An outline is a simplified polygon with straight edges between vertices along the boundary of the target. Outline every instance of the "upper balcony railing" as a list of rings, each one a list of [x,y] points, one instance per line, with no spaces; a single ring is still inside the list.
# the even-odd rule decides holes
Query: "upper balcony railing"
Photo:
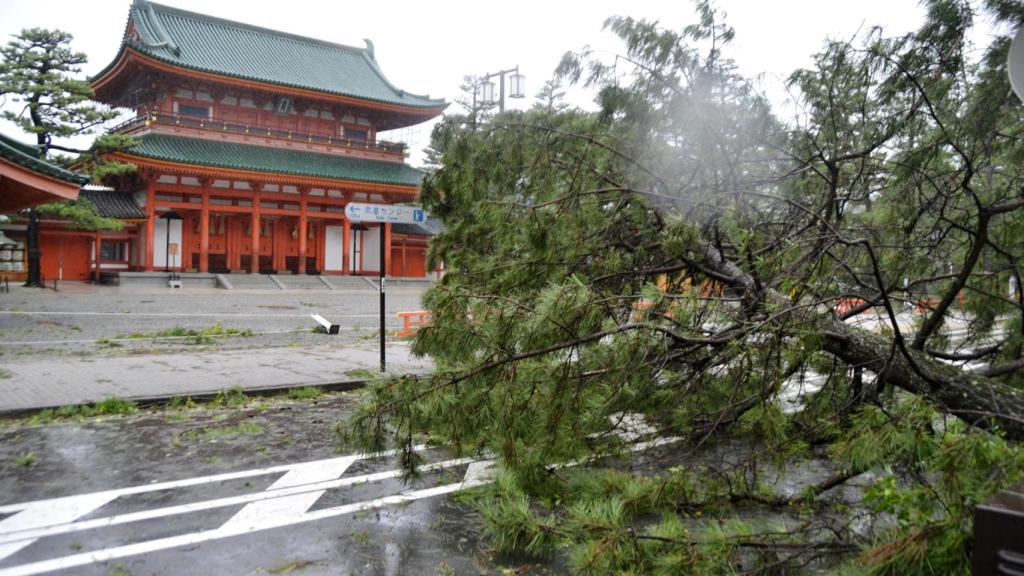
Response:
[[[157,124],[202,129],[210,131],[311,143],[397,154],[404,154],[407,144],[379,140],[375,141],[341,136],[329,136],[243,124],[239,124],[216,119],[189,115],[175,114],[147,113],[132,118],[110,129],[111,133],[130,133],[142,128]]]

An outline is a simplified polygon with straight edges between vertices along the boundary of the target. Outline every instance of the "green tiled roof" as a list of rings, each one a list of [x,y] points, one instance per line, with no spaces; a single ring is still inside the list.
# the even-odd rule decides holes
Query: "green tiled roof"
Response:
[[[129,154],[136,156],[174,162],[214,167],[342,180],[352,180],[373,183],[418,186],[424,176],[422,172],[403,163],[371,160],[326,154],[264,147],[155,134],[149,134],[138,138],[140,144],[130,150]]]
[[[0,157],[37,173],[71,183],[82,185],[88,183],[91,178],[82,174],[67,170],[57,165],[38,158],[39,149],[35,146],[19,142],[0,133]]]
[[[440,222],[432,219],[426,222],[420,223],[400,223],[392,224],[392,232],[398,234],[430,236],[435,236],[439,234],[441,230]]]
[[[416,108],[440,108],[446,105],[444,100],[410,94],[393,86],[385,77],[376,63],[370,42],[366,49],[341,45],[267,29],[177,9],[143,0],[135,0],[130,12],[130,21],[134,23],[140,38],[126,37],[125,44],[147,55],[165,62],[191,69],[258,81]],[[282,3],[281,9],[290,9]]]
[[[98,213],[103,217],[123,219],[146,219],[146,213],[136,202],[131,194],[109,190],[86,187],[81,190],[79,198],[87,200],[96,208]]]

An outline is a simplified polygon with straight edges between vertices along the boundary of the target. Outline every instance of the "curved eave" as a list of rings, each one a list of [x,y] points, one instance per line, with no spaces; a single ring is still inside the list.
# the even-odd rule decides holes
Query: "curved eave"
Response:
[[[202,165],[162,160],[120,152],[108,155],[105,157],[125,162],[129,162],[140,166],[165,170],[183,174],[208,177],[235,178],[241,180],[253,179],[307,186],[331,188],[356,188],[376,192],[416,196],[419,189],[418,185],[351,179],[327,178],[291,172],[247,170],[228,166]]]
[[[12,163],[23,167],[33,173],[57,180],[76,186],[86,185],[91,180],[88,176],[69,170],[39,158],[34,155],[37,151],[34,147],[24,144],[5,136],[0,135],[0,158]]]
[[[114,61],[90,79],[90,86],[98,93],[118,76],[132,60],[165,72],[217,82],[224,82],[259,90],[279,92],[304,98],[333,101],[342,104],[419,117],[424,121],[439,115],[448,107],[448,103],[441,103],[435,106],[416,107],[363,98],[337,93],[315,90],[292,85],[266,82],[246,77],[232,75],[196,68],[182,66],[141,52],[133,47],[123,44],[121,50]]]
[[[80,188],[80,184],[67,181],[48,174],[37,172],[6,158],[0,157],[0,213],[11,212],[45,203],[77,199]]]

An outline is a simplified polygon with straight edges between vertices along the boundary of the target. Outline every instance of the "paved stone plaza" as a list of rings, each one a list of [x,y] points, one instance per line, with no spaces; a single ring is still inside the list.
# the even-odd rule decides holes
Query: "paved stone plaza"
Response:
[[[138,399],[151,397],[208,393],[237,386],[246,389],[302,385],[357,379],[378,370],[378,293],[372,289],[344,291],[282,291],[133,289],[66,283],[60,291],[17,288],[0,295],[0,405],[0,411],[54,406],[98,400],[108,396]],[[386,316],[389,335],[400,325],[395,311],[420,309],[424,285],[389,288]],[[430,368],[428,360],[412,358],[405,342],[389,338],[389,373],[422,372]],[[342,326],[340,334],[333,336],[317,332],[311,313],[319,314]]]

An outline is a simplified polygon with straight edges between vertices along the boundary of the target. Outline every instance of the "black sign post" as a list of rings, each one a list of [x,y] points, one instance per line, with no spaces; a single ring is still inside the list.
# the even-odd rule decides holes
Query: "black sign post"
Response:
[[[380,223],[379,293],[380,297],[380,371],[384,372],[386,368],[386,354],[385,350],[386,340],[385,317],[386,295],[386,264],[385,235],[389,224],[397,223],[422,224],[427,220],[428,216],[421,208],[417,207],[362,203],[353,203],[346,204],[345,213],[347,220],[354,222],[375,222]]]
[[[379,243],[380,249],[380,259],[379,264],[380,272],[379,276],[380,312],[380,372],[385,372],[386,357],[385,348],[386,333],[385,328],[385,313],[386,299],[385,276],[385,234],[387,225],[382,223],[380,231],[380,239]]]

